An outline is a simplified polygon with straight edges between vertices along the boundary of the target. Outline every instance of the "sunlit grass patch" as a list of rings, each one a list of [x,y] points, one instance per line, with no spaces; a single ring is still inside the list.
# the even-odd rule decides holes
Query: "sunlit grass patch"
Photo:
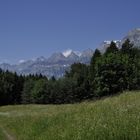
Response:
[[[9,131],[12,134],[19,140],[79,140],[113,140],[118,140],[122,139],[131,140],[140,140],[140,92],[126,92],[118,96],[110,97],[100,100],[92,102],[85,102],[77,104],[63,105],[30,105],[12,106],[8,106],[0,107],[0,125]],[[0,139],[3,139],[4,136],[0,130]]]

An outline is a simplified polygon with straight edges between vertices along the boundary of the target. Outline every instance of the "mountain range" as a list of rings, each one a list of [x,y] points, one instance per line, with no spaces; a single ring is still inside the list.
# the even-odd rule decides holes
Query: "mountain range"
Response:
[[[0,67],[1,68],[4,70],[8,70],[14,72],[16,71],[18,74],[22,74],[26,75],[31,74],[40,74],[45,75],[49,78],[53,76],[57,77],[58,78],[63,76],[66,70],[69,70],[70,66],[74,63],[78,63],[78,62],[87,64],[89,63],[94,51],[91,49],[87,49],[81,53],[79,52],[75,52],[71,50],[66,50],[65,52],[61,52],[52,54],[49,58],[46,58],[42,56],[34,60],[30,60],[23,62],[20,63],[15,65],[11,65],[6,63],[1,64]]]
[[[18,64],[13,65],[5,63],[0,64],[0,68],[4,70],[8,70],[13,72],[17,72],[18,74],[22,74],[26,75],[31,74],[41,74],[46,76],[49,78],[53,76],[58,77],[56,78],[62,77],[65,73],[65,71],[69,70],[71,65],[71,64],[81,62],[79,63],[89,64],[90,62],[90,60],[94,52],[94,50],[93,49],[89,49],[82,51],[84,52],[79,52],[73,51],[69,49],[64,52],[55,53],[53,54],[48,58],[46,58],[42,56],[34,60],[22,61]],[[140,28],[139,28],[132,30],[124,37],[120,40],[113,40],[116,44],[119,49],[126,39],[130,39],[130,40],[134,45],[135,46],[140,47]],[[110,45],[111,41],[103,41],[99,46],[98,48],[102,53],[105,52],[106,48]]]

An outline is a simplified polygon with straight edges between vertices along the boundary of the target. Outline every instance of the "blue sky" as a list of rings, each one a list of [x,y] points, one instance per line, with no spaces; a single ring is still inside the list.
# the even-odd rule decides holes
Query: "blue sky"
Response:
[[[76,51],[80,51],[89,48],[96,49],[103,40],[107,40],[120,39],[130,30],[134,28],[140,27],[140,0],[0,0],[0,62],[6,62],[15,63],[22,59],[26,59],[25,60],[42,56],[48,57],[55,52],[63,51],[67,49],[72,49]]]

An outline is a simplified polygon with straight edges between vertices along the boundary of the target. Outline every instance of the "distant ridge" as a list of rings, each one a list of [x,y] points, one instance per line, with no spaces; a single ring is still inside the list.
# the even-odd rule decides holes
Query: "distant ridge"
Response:
[[[122,39],[121,44],[127,39],[128,39],[135,45],[133,46],[140,47],[140,28],[136,28],[128,32],[126,36]]]
[[[120,40],[107,40],[103,41],[99,46],[98,48],[103,54],[105,52],[106,48],[108,48],[111,42],[112,41],[115,43],[116,43],[117,47],[120,48],[123,43],[124,43],[126,39],[129,39],[131,43],[133,43],[135,47],[140,47],[140,28],[136,28],[132,30],[127,33],[125,37],[124,37]]]
[[[47,76],[49,78],[53,76],[57,77],[58,78],[63,76],[65,72],[65,71],[70,69],[71,64],[80,62],[85,64],[89,64],[92,56],[94,52],[94,50],[89,48],[90,49],[87,49],[82,52],[74,51],[70,49],[67,50],[63,52],[60,52],[52,54],[49,58],[44,58],[46,57],[42,56],[33,60],[29,60],[27,61],[21,60],[20,63],[13,65],[8,64],[6,63],[0,64],[0,68],[1,68],[4,70],[8,70],[13,72],[17,72],[18,74],[22,74],[26,75],[31,74],[40,74],[40,73]],[[140,28],[136,28],[128,32],[125,37],[124,36],[122,40],[113,40],[116,44],[118,48],[120,48],[123,42],[127,39],[129,39],[134,45],[135,46],[140,47]],[[107,47],[110,45],[111,41],[112,40],[105,40],[107,41],[103,41],[98,48],[102,53],[104,53]]]
[[[66,50],[65,52],[60,52],[52,54],[49,58],[46,58],[42,56],[34,60],[22,61],[19,63],[15,65],[12,65],[4,63],[0,65],[0,68],[4,69],[2,70],[7,70],[7,69],[14,72],[16,71],[18,74],[22,74],[26,75],[31,74],[40,74],[40,73],[47,76],[49,78],[53,76],[57,77],[58,78],[63,76],[65,72],[65,71],[70,69],[70,65],[77,62],[77,63],[79,62],[87,64],[89,63],[94,51],[91,49],[87,49],[82,52],[78,52],[70,50]]]

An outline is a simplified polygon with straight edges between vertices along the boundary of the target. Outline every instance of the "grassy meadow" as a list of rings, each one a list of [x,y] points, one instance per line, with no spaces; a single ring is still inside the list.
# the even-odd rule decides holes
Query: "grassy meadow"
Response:
[[[63,105],[34,105],[4,106],[0,107],[0,140],[140,140],[140,92],[126,92],[117,96],[110,97],[96,101],[90,102],[85,102],[77,104]]]

